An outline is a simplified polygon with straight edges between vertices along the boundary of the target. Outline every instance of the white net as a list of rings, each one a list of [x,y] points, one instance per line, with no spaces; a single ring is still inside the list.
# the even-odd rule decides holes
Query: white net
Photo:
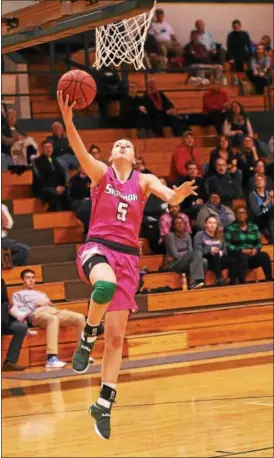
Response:
[[[156,3],[156,0],[154,6],[150,12],[146,12],[132,18],[123,20],[119,22],[105,25],[96,28],[96,52],[94,65],[97,70],[104,66],[110,66],[111,64],[118,66],[122,63],[132,64],[136,70],[145,69],[144,62],[143,64],[145,53],[144,46],[145,44],[147,32],[153,17]]]

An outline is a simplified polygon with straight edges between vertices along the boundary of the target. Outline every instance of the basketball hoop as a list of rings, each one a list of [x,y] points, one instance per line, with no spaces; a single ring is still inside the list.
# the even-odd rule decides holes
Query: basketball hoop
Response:
[[[98,70],[103,66],[108,66],[113,65],[118,66],[123,63],[132,64],[136,70],[145,69],[144,63],[143,62],[145,53],[144,48],[147,32],[154,14],[156,4],[156,0],[155,1],[154,6],[149,12],[145,12],[129,19],[125,19],[119,22],[103,25],[97,28],[96,29],[96,50],[94,67]]]

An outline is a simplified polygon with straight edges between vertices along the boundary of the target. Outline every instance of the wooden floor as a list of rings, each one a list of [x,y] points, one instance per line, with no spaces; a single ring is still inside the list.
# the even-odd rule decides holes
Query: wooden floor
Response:
[[[200,361],[124,371],[120,378],[117,403],[113,409],[112,428],[112,437],[110,441],[103,441],[96,436],[93,429],[93,422],[87,413],[87,408],[97,397],[99,380],[98,375],[73,377],[36,382],[24,380],[3,380],[2,390],[5,395],[2,401],[2,453],[4,457],[109,457],[114,456],[129,457],[224,457],[228,456],[247,457],[273,457],[273,371],[270,352],[220,358]],[[16,389],[21,388],[25,394],[16,397]],[[9,394],[8,388],[13,388],[13,395]]]

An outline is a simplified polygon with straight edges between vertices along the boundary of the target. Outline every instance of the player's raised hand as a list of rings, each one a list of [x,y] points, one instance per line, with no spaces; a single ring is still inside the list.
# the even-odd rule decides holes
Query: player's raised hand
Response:
[[[197,186],[195,186],[195,180],[191,180],[193,181],[189,181],[185,182],[181,185],[179,187],[173,186],[173,191],[175,192],[176,196],[176,198],[180,201],[184,200],[187,197],[191,195],[193,195],[197,196],[197,193],[195,192],[197,188]]]
[[[73,115],[73,109],[76,104],[75,100],[72,104],[69,104],[69,95],[67,94],[65,98],[64,100],[64,98],[63,91],[57,91],[57,98],[60,110],[62,114],[65,124],[72,121]]]

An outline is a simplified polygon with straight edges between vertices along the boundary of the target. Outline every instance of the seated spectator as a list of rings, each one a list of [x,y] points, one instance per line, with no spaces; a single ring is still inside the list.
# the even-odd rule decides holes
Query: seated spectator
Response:
[[[235,180],[228,172],[227,162],[220,158],[216,160],[216,173],[212,176],[206,180],[206,187],[208,194],[216,193],[220,195],[221,199],[221,202],[225,205],[231,206],[233,200],[241,197],[239,189]]]
[[[196,192],[197,196],[192,195],[187,197],[180,205],[182,212],[188,215],[189,218],[195,220],[198,212],[202,205],[206,197],[205,185],[204,184],[204,179],[198,176],[199,172],[196,162],[190,161],[186,165],[186,175],[175,183],[177,187],[184,183],[186,181],[190,181],[195,180],[195,186],[197,186]]]
[[[170,183],[174,183],[184,177],[186,173],[186,164],[190,161],[195,162],[197,166],[199,171],[199,175],[202,175],[202,170],[198,152],[195,148],[194,144],[195,142],[193,134],[189,129],[182,134],[182,140],[181,144],[177,146],[172,156],[171,161],[170,169],[169,178]]]
[[[19,266],[23,266],[27,264],[28,259],[31,249],[30,247],[26,245],[16,241],[8,237],[8,230],[12,228],[14,223],[11,215],[9,211],[7,206],[1,203],[1,212],[2,228],[1,237],[2,249],[10,249],[11,253],[12,261],[12,266],[14,267]]]
[[[197,251],[193,251],[191,236],[185,230],[185,224],[183,219],[179,216],[176,216],[173,221],[172,231],[165,237],[166,253],[166,270],[179,273],[184,273],[189,272],[190,282],[190,289],[201,288],[204,284],[204,268],[202,258],[202,253]]]
[[[272,48],[271,44],[271,40],[270,36],[266,35],[264,35],[261,39],[259,44],[264,46],[264,49],[267,54],[271,56]]]
[[[249,180],[248,186],[249,192],[251,192],[255,190],[255,178],[256,174],[264,175],[266,178],[266,190],[271,191],[269,190],[274,190],[274,185],[273,181],[270,176],[266,176],[266,168],[263,160],[259,159],[255,163],[253,171],[253,175]]]
[[[123,87],[121,82],[117,71],[114,65],[108,66],[102,66],[101,69],[96,72],[97,93],[96,100],[97,101],[101,118],[105,119],[108,115],[107,110],[109,104],[113,101],[118,101],[122,98],[123,92]]]
[[[244,136],[248,135],[253,138],[253,130],[250,121],[241,104],[235,101],[231,103],[231,108],[228,112],[225,119],[223,127],[223,134],[231,138],[231,147],[240,147]]]
[[[164,137],[164,126],[168,126],[172,128],[173,134],[175,136],[180,136],[185,126],[182,122],[177,116],[175,107],[172,103],[163,92],[158,90],[155,79],[151,78],[148,82],[148,88],[143,98],[143,105],[145,108],[148,116],[150,120],[151,130],[159,137]]]
[[[40,157],[35,160],[34,167],[34,186],[35,194],[43,201],[49,203],[48,211],[53,211],[70,210],[70,202],[68,197],[65,172],[58,160],[53,157],[53,145],[49,140],[45,140],[42,144],[42,152]]]
[[[46,294],[40,290],[35,290],[35,272],[30,269],[24,269],[20,275],[22,280],[24,289],[15,292],[12,297],[12,305],[20,309],[20,307],[29,308],[29,314],[27,320],[32,326],[46,329],[47,339],[47,357],[46,368],[62,368],[67,364],[58,359],[58,339],[59,327],[67,328],[76,327],[77,336],[77,340],[80,339],[85,322],[85,318],[84,315],[67,310],[61,309],[57,309]]]
[[[144,208],[144,212],[142,224],[142,229],[143,237],[147,238],[153,253],[158,254],[162,254],[166,251],[163,243],[159,244],[160,233],[159,222],[160,217],[167,212],[167,203],[155,195],[154,194],[150,194],[147,200]],[[167,186],[166,178],[160,177],[160,181]]]
[[[251,58],[249,71],[247,69],[247,75],[250,80],[254,85],[257,94],[264,94],[264,89],[271,81],[271,74],[270,70],[271,64],[270,56],[265,54],[264,46],[261,44],[256,47],[255,56]]]
[[[2,120],[1,144],[2,150],[1,158],[2,164],[2,170],[7,170],[9,166],[14,165],[22,165],[27,166],[31,164],[31,159],[36,156],[38,147],[34,139],[25,135],[18,126],[17,121],[17,115],[15,110],[11,109],[7,111],[7,118]]]
[[[190,223],[188,216],[180,211],[180,206],[179,204],[177,205],[168,205],[168,212],[165,213],[160,217],[159,222],[160,235],[159,244],[161,246],[163,246],[166,235],[170,233],[173,219],[178,216],[181,217],[185,224],[184,229],[185,232],[191,234],[192,231]]]
[[[135,127],[139,130],[137,134],[139,138],[151,137],[152,135],[149,116],[148,115],[147,110],[143,104],[143,98],[137,95],[138,87],[136,83],[130,82],[129,87],[128,94],[124,95],[121,99],[120,104],[120,117],[121,125],[125,128],[131,128]]]
[[[210,64],[210,60],[209,53],[205,45],[200,42],[200,36],[198,31],[196,30],[192,30],[191,33],[190,38],[190,42],[185,46],[184,50],[184,54],[185,62],[186,66],[191,66],[197,64]]]
[[[272,156],[274,153],[274,136],[271,136],[268,143],[269,152]]]
[[[158,8],[155,13],[155,18],[152,22],[149,29],[148,33],[154,36],[156,40],[160,47],[162,53],[166,58],[170,52],[174,53],[178,56],[181,52],[181,46],[176,38],[175,33],[172,27],[165,19],[164,9]]]
[[[79,172],[73,176],[70,180],[68,184],[69,196],[71,200],[71,207],[74,212],[79,220],[83,223],[84,227],[84,235],[88,234],[88,228],[90,219],[91,209],[90,188],[91,184],[91,180],[86,174],[84,170],[80,168]]]
[[[147,174],[152,174],[152,173],[148,168],[147,170],[145,162],[143,158],[144,157],[138,156],[136,158],[135,170],[136,170],[142,173]]]
[[[24,367],[17,364],[24,339],[27,333],[28,328],[27,324],[19,322],[9,314],[9,301],[5,282],[2,277],[1,282],[1,329],[2,335],[14,335],[10,343],[7,353],[6,358],[3,364],[2,371],[21,371],[25,369]]]
[[[249,61],[252,54],[250,35],[247,32],[242,30],[242,26],[240,20],[234,20],[232,23],[233,30],[228,34],[227,41],[227,52],[229,61],[233,64],[235,71],[240,72],[244,71],[244,63],[247,63]]]
[[[160,42],[156,40],[155,36],[149,32],[147,35],[146,40],[144,46],[145,54],[146,68],[151,69],[149,70],[154,69],[163,70],[167,68],[167,64],[168,60],[166,56],[164,54],[163,48],[160,43]]]
[[[261,251],[262,244],[260,231],[257,225],[248,221],[247,210],[243,207],[238,207],[235,212],[236,217],[236,221],[225,228],[224,234],[228,255],[233,265],[230,276],[232,285],[238,282],[241,284],[245,284],[245,279],[248,269],[253,269],[258,267],[262,267],[267,281],[272,281],[272,276],[271,261],[269,255],[265,252]]]
[[[222,134],[222,129],[226,114],[227,110],[229,107],[229,102],[227,94],[221,87],[221,83],[214,83],[211,87],[209,91],[205,92],[203,98],[203,107],[204,121],[205,125],[214,125],[215,128],[218,135]]]
[[[63,125],[59,122],[54,122],[52,125],[52,136],[47,137],[47,140],[51,142],[53,145],[54,150],[52,155],[54,159],[57,159],[61,166],[66,172],[67,182],[69,178],[69,169],[79,169],[79,163],[70,145],[67,137],[65,133]]]
[[[201,252],[203,257],[207,260],[207,264],[208,268],[214,272],[216,276],[216,286],[225,286],[229,284],[231,280],[222,278],[222,270],[228,268],[229,266],[228,260],[226,252],[226,248],[224,242],[218,233],[218,222],[214,215],[210,215],[205,218],[204,224],[204,230],[202,230],[195,235],[194,242],[194,249],[199,252]]]
[[[258,226],[261,232],[263,232],[268,238],[270,243],[273,244],[274,242],[274,190],[268,191],[266,188],[266,176],[261,174],[256,174],[254,178],[255,180],[255,190],[250,192],[249,197],[249,203],[253,218],[254,221]]]
[[[220,44],[216,44],[211,33],[205,29],[205,23],[203,20],[199,19],[195,22],[196,31],[197,30],[199,34],[199,42],[205,46],[209,53],[210,61],[210,63],[223,65],[225,61],[225,51],[221,46]]]
[[[205,223],[210,216],[214,217],[216,219],[218,226],[223,228],[232,223],[235,219],[235,215],[232,209],[225,205],[221,204],[221,199],[219,193],[214,192],[209,195],[208,200],[201,208],[197,216],[196,221],[196,225],[199,230],[203,230],[205,226]]]
[[[253,173],[254,167],[259,158],[258,156],[256,147],[253,138],[249,136],[245,136],[243,140],[243,144],[240,152],[235,155],[238,165],[239,169],[242,170],[243,176],[243,187],[245,188],[248,186],[249,180]]]
[[[101,151],[99,147],[97,145],[93,144],[92,144],[89,149],[89,154],[93,156],[96,160],[101,160]]]

